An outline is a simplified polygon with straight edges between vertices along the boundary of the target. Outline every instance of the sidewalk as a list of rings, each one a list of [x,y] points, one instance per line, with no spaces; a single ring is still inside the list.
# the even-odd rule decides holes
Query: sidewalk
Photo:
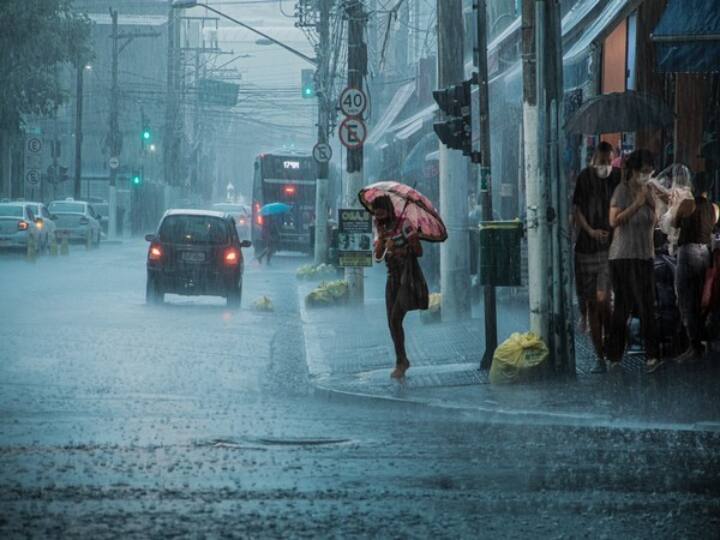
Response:
[[[577,379],[510,386],[489,385],[486,373],[478,369],[484,350],[484,329],[481,304],[474,306],[472,320],[453,323],[422,324],[418,312],[409,313],[405,323],[407,351],[412,365],[402,385],[388,378],[395,361],[392,346],[386,324],[384,301],[384,269],[378,266],[367,271],[364,307],[305,309],[304,296],[314,287],[315,283],[297,282],[305,340],[307,363],[312,383],[322,391],[361,398],[393,400],[462,410],[470,414],[483,415],[487,420],[522,421],[600,426],[720,431],[720,358],[715,356],[709,366],[698,368],[670,365],[651,375],[644,374],[642,357],[627,355],[620,366],[603,375],[589,374],[595,362],[591,344],[585,335],[576,335]],[[528,315],[526,302],[498,303],[498,338],[501,343],[514,331],[528,331]]]

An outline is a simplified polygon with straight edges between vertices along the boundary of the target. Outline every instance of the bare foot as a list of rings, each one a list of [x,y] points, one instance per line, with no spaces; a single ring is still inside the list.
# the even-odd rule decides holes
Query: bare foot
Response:
[[[394,379],[403,379],[407,370],[410,366],[410,362],[406,359],[405,361],[398,363],[393,371],[390,376]]]

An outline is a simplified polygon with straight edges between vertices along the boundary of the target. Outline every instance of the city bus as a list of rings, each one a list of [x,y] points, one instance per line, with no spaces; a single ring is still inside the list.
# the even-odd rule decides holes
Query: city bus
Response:
[[[309,155],[303,155],[285,151],[280,153],[262,153],[257,156],[254,163],[253,200],[252,205],[252,240],[256,253],[264,249],[263,227],[267,218],[261,215],[260,210],[266,204],[278,202],[291,206],[291,211],[275,217],[275,225],[279,231],[275,249],[311,253],[313,248],[312,227],[315,220],[315,207],[317,172],[316,161]]]

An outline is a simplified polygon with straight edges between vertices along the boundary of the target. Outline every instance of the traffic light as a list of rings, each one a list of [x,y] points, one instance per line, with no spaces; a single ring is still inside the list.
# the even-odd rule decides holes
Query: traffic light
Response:
[[[151,132],[149,128],[150,127],[144,127],[142,133],[142,138],[144,142],[149,142],[151,138]]]
[[[315,74],[314,70],[310,69],[303,69],[301,72],[301,92],[303,98],[313,98],[316,96],[315,79]]]
[[[136,170],[132,172],[131,181],[131,183],[133,187],[138,187],[143,184],[142,183],[143,180],[141,171]]]
[[[471,155],[472,151],[471,95],[471,82],[469,80],[457,85],[452,85],[447,88],[433,91],[433,97],[441,110],[445,115],[445,119],[440,122],[435,122],[433,128],[441,142],[450,148],[460,150],[466,155]]]

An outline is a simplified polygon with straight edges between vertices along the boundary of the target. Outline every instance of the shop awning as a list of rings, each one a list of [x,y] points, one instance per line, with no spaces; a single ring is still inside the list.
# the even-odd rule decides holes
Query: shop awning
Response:
[[[394,122],[411,97],[415,89],[415,81],[404,84],[399,88],[393,97],[384,114],[377,124],[371,130],[370,134],[364,144],[375,144],[385,135],[388,129]]]
[[[422,128],[424,123],[434,118],[435,111],[438,110],[437,104],[433,103],[410,117],[397,123],[388,129],[388,131],[394,133],[396,138],[403,140],[418,132]]]
[[[591,44],[602,39],[612,31],[620,20],[628,16],[638,5],[642,3],[642,0],[610,0],[600,14],[585,31],[578,41],[564,54],[563,59],[564,64],[573,63],[580,59],[584,58],[587,51]]]
[[[713,73],[720,72],[720,11],[717,0],[669,0],[661,19],[651,36],[652,41],[656,43],[658,72]]]

